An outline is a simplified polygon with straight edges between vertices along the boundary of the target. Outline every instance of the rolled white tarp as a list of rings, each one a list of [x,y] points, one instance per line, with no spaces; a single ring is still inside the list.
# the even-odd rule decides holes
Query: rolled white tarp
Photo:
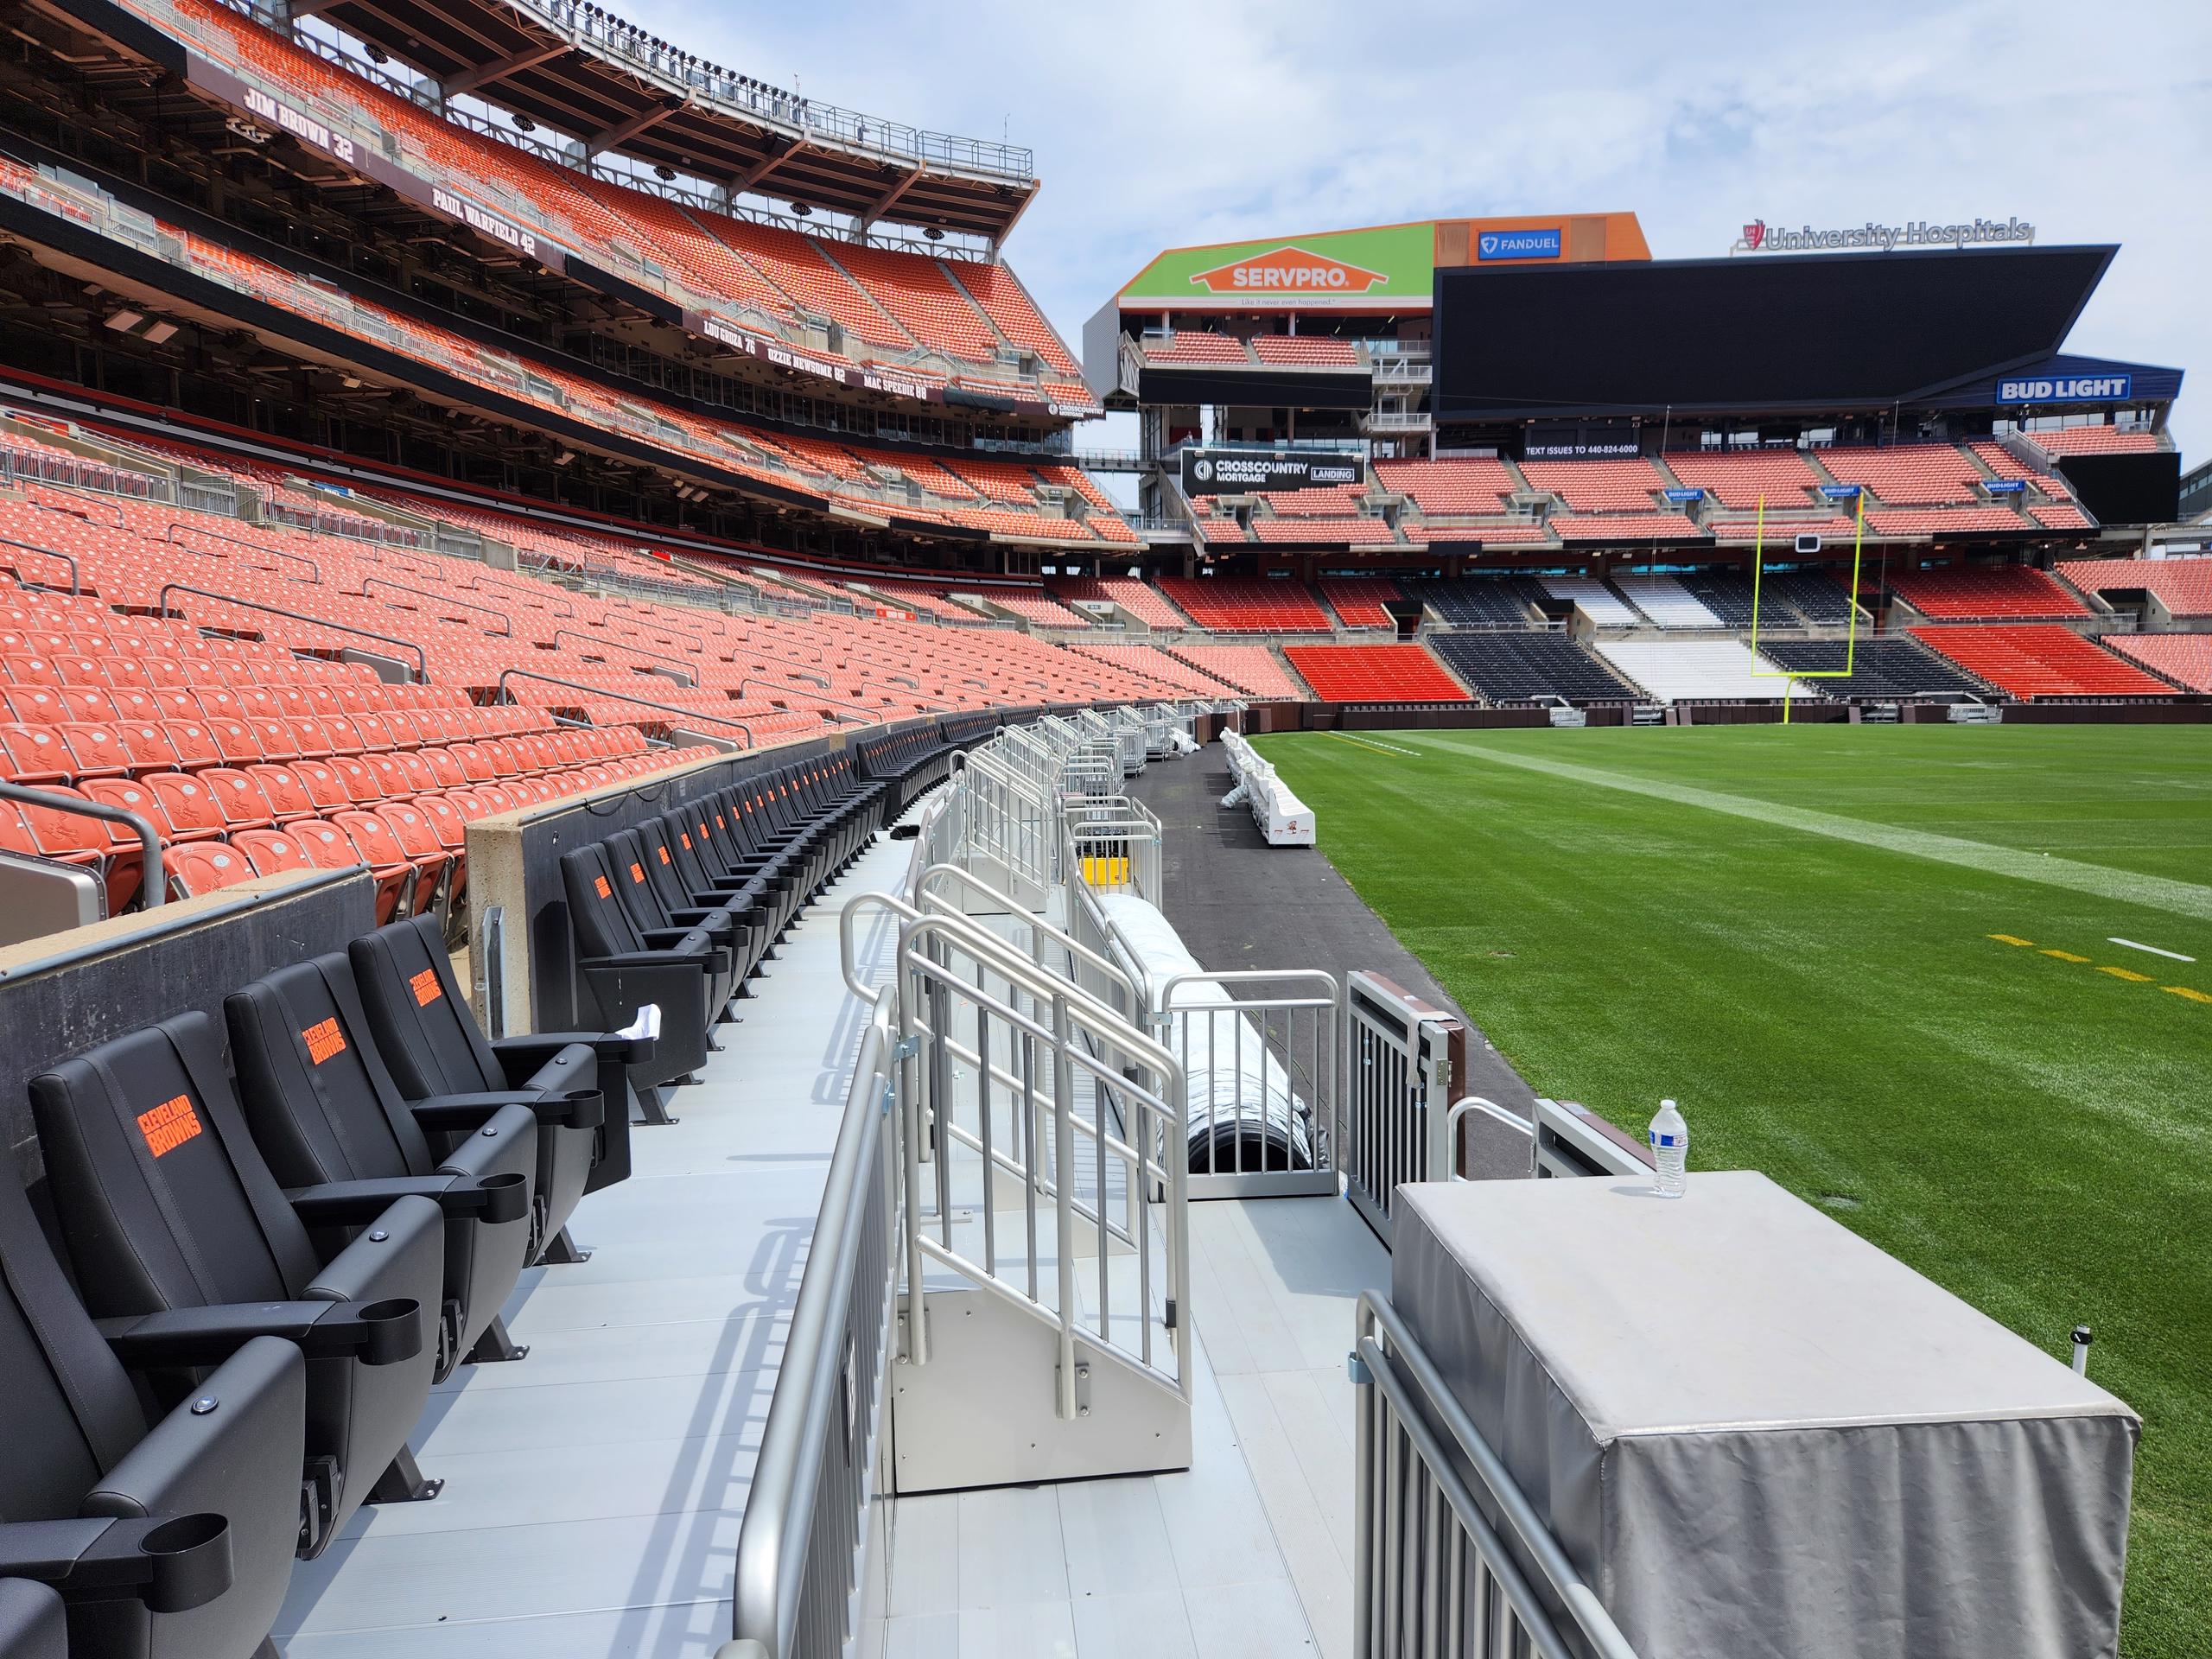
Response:
[[[1261,1027],[1216,982],[1198,980],[1174,986],[1169,1020],[1152,1032],[1185,1068],[1189,1170],[1195,1174],[1313,1167],[1309,1109],[1296,1093],[1292,1075],[1281,1057],[1270,1051]],[[1092,894],[1125,964],[1142,982],[1148,1007],[1157,1007],[1178,976],[1204,972],[1159,908],[1128,892],[1109,891]]]

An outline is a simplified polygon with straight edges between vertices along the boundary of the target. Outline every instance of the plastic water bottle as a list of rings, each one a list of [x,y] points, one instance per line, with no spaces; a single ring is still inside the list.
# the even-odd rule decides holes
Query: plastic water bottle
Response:
[[[1688,1134],[1684,1118],[1673,1099],[1663,1099],[1649,1128],[1649,1140],[1657,1161],[1653,1181],[1653,1192],[1661,1198],[1677,1198],[1686,1192],[1686,1165]]]

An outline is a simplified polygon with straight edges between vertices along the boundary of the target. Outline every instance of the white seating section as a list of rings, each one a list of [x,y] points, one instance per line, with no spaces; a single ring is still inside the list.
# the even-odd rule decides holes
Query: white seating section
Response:
[[[1556,599],[1571,601],[1584,612],[1594,626],[1607,628],[1637,626],[1643,619],[1600,581],[1591,577],[1545,576],[1540,579],[1545,589]]]
[[[1642,576],[1617,576],[1612,585],[1652,622],[1663,629],[1711,629],[1728,626],[1722,619],[1691,594],[1678,578],[1669,574]]]
[[[1271,845],[1311,846],[1315,844],[1315,814],[1281,781],[1273,767],[1237,732],[1224,731],[1221,741],[1237,784],[1223,804],[1247,804],[1264,839]]]
[[[1786,692],[1792,697],[1819,697],[1817,683],[1784,677],[1774,664],[1736,640],[1672,640],[1644,639],[1596,641],[1595,651],[1660,701],[1779,700]]]

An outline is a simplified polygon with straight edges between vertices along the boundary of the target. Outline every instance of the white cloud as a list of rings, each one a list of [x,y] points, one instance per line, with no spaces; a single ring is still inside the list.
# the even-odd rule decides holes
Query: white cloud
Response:
[[[1128,0],[1122,6],[816,4],[732,16],[659,0],[630,0],[625,12],[653,31],[764,79],[800,80],[809,95],[918,124],[1031,145],[1046,188],[1014,236],[1008,257],[1068,337],[1153,253],[1168,245],[1446,215],[1633,209],[1660,257],[1723,253],[1746,219],[1821,225],[2016,214],[2037,225],[2039,243],[2118,242],[2123,249],[2071,338],[2078,350],[2212,372],[2212,217],[2202,195],[2212,171],[2212,7],[2194,0],[2094,6],[2071,0],[1924,0],[1924,3],[1485,5],[1410,3],[1367,9],[1310,0]],[[2212,389],[2199,385],[2177,406],[2176,433],[2211,445]]]

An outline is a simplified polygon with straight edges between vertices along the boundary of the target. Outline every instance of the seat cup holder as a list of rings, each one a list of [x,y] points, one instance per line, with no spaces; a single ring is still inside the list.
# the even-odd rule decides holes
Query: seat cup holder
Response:
[[[421,1305],[412,1298],[390,1298],[361,1306],[357,1317],[366,1338],[361,1351],[364,1363],[372,1365],[397,1363],[412,1358],[422,1351]]]
[[[508,1224],[524,1219],[530,1212],[529,1178],[518,1172],[505,1172],[485,1177],[477,1185],[486,1196],[480,1218],[487,1224]]]
[[[570,1105],[565,1122],[567,1127],[577,1129],[597,1128],[606,1122],[606,1104],[603,1092],[596,1089],[570,1091],[563,1096]]]
[[[150,1579],[143,1599],[149,1611],[163,1614],[184,1612],[206,1605],[228,1591],[233,1581],[233,1563],[228,1518],[216,1512],[196,1512],[166,1520],[145,1533],[138,1546],[150,1563]]]

